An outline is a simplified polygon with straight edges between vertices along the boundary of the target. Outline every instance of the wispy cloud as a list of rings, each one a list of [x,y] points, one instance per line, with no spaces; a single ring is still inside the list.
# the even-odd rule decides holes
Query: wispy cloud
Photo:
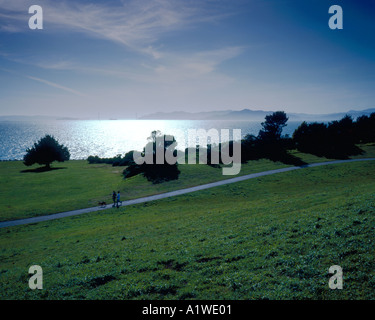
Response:
[[[23,32],[28,30],[28,9],[32,4],[29,0],[14,0],[10,1],[4,0],[0,0],[0,32],[9,32],[13,33],[18,32]]]
[[[58,30],[80,32],[89,36],[103,39],[114,42],[157,59],[164,55],[154,45],[161,35],[168,32],[175,31],[188,26],[192,26],[197,23],[209,20],[221,19],[222,15],[216,14],[212,11],[205,10],[202,1],[196,0],[185,1],[181,0],[158,0],[154,1],[144,0],[137,0],[121,1],[102,4],[94,3],[80,3],[76,1],[58,1],[44,0],[42,6],[43,7],[45,32]],[[24,20],[28,18],[27,11],[28,7],[33,2],[25,0],[0,0],[0,15],[3,21],[0,25],[1,31],[24,31],[27,24]],[[210,8],[214,8],[213,3]]]
[[[64,70],[75,71],[73,72],[130,80],[137,83],[160,85],[168,85],[172,87],[182,85],[192,85],[196,86],[203,82],[220,85],[234,81],[233,79],[219,71],[219,66],[223,63],[232,59],[242,54],[245,49],[244,47],[226,47],[214,50],[200,51],[191,54],[181,53],[176,54],[171,52],[165,52],[163,57],[157,60],[152,59],[135,66],[105,64],[100,67],[84,66],[78,63],[73,63],[70,61],[61,61],[54,63],[49,63],[41,62],[37,65],[45,69]]]
[[[63,90],[67,92],[72,93],[79,96],[86,96],[86,95],[78,91],[62,85],[37,77],[22,74],[16,71],[0,67],[0,71],[6,72],[17,76],[22,77],[35,81],[45,84],[51,87]]]
[[[13,52],[9,48],[3,56],[6,60],[48,70],[48,74],[55,74],[57,80],[61,76],[88,75],[87,80],[93,90],[86,97],[104,95],[107,90],[113,90],[110,96],[122,96],[125,90],[128,96],[134,96],[134,92],[139,93],[133,100],[159,96],[164,97],[163,92],[169,91],[165,96],[169,98],[172,91],[175,97],[180,92],[185,98],[191,94],[197,97],[207,90],[221,88],[233,83],[234,79],[220,70],[221,64],[242,54],[246,47],[226,45],[220,40],[218,47],[214,48],[215,41],[205,46],[190,46],[188,50],[180,50],[179,46],[186,41],[182,38],[176,42],[169,42],[170,37],[175,39],[186,31],[191,36],[193,30],[213,25],[229,15],[216,7],[222,1],[180,0],[134,0],[93,3],[63,0],[59,1],[43,0],[44,28],[38,35],[49,34],[57,35],[70,33],[83,35],[88,38],[105,40],[118,47],[115,52],[122,52],[118,48],[124,48],[126,63],[118,56],[113,60],[93,55],[88,59],[79,54],[70,55],[56,51],[40,52],[36,55],[29,52]],[[13,32],[24,32],[28,17],[28,6],[35,3],[25,0],[15,0],[8,6],[8,1],[0,0],[0,13],[5,16],[1,26],[14,27]],[[50,81],[42,76],[27,76],[28,79],[80,96],[85,96],[81,92]],[[26,73],[36,75],[37,69],[32,69]],[[132,54],[126,55],[130,50]]]
[[[176,52],[172,46],[163,46],[162,39],[164,35],[184,29],[194,28],[198,23],[214,23],[224,18],[222,11],[215,9],[216,2],[209,2],[210,6],[199,0],[159,0],[155,1],[141,0],[118,1],[110,4],[96,4],[73,1],[58,1],[44,0],[43,4],[45,32],[55,32],[66,31],[83,34],[89,37],[103,39],[124,47],[140,54],[138,61],[131,65],[124,65],[118,60],[114,66],[110,61],[103,60],[101,67],[88,65],[85,61],[74,61],[75,57],[71,57],[69,61],[57,55],[53,57],[7,57],[12,61],[34,65],[45,69],[74,71],[122,78],[140,82],[180,83],[184,81],[198,79],[202,81],[204,76],[213,75],[211,81],[228,80],[224,75],[214,74],[220,64],[239,55],[244,51],[243,47],[229,46],[208,50],[191,48],[190,52]],[[25,0],[16,0],[8,9],[17,12],[14,16],[16,21],[22,11],[26,11]],[[0,0],[0,4],[4,6],[5,0]]]
[[[31,76],[27,75],[25,77],[32,80],[43,83],[51,87],[63,90],[67,92],[72,93],[79,96],[85,96],[84,94],[80,92],[75,90],[58,84],[47,80]]]
[[[148,65],[144,65],[144,67],[152,71],[153,82],[168,84],[175,86],[189,83],[195,86],[203,83],[217,85],[223,85],[232,82],[232,78],[218,71],[218,67],[224,62],[234,58],[241,54],[245,49],[241,47],[227,47],[214,50],[200,51],[189,54],[177,54],[169,53],[165,58]]]
[[[200,22],[206,21],[209,18],[212,22],[216,19],[221,19],[223,15],[217,15],[212,11],[205,10],[202,1],[196,0],[187,1],[181,0],[159,0],[155,1],[143,0],[131,0],[127,1],[121,1],[121,5],[112,6],[93,4],[63,3],[57,8],[54,1],[54,7],[49,7],[46,22],[62,28],[84,33],[92,37],[97,37],[120,44],[130,49],[150,56],[156,59],[163,57],[163,52],[155,45],[162,35],[172,32],[175,32],[185,28],[191,27]]]

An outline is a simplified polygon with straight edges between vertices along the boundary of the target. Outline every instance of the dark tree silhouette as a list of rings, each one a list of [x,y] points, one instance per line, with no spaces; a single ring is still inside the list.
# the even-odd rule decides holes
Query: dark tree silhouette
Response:
[[[133,162],[123,172],[124,178],[128,178],[141,173],[150,181],[154,183],[160,183],[164,181],[174,180],[178,179],[180,173],[177,162],[173,164],[169,164],[165,156],[167,151],[172,153],[175,157],[177,153],[176,149],[171,145],[177,142],[174,137],[170,135],[162,135],[160,131],[153,131],[148,139],[149,141],[143,150],[142,155],[147,159],[152,159],[152,163],[137,164]]]
[[[51,163],[55,161],[62,162],[66,161],[70,159],[70,154],[68,150],[65,146],[59,144],[57,140],[53,136],[47,135],[40,139],[32,148],[28,148],[25,155],[23,159],[25,165],[30,166],[36,163],[41,165],[45,165],[46,169],[50,169]]]
[[[274,142],[280,140],[283,128],[285,127],[288,120],[288,118],[285,112],[283,111],[277,111],[272,114],[265,117],[265,121],[261,124],[263,128],[259,131],[258,138],[263,141],[266,142]]]
[[[107,158],[101,158],[98,156],[90,156],[86,159],[90,164],[101,163],[110,164],[113,166],[128,166],[135,163],[134,162],[133,158],[134,150],[131,150],[124,155],[124,157],[123,158],[121,154],[116,155],[115,157]]]
[[[241,144],[241,162],[246,162],[250,160],[257,160],[263,157],[260,153],[259,142],[259,141],[257,137],[253,135],[249,134],[248,134],[242,139]]]
[[[328,154],[330,146],[327,142],[328,136],[328,132],[327,125],[323,123],[318,123],[316,122],[308,124],[307,122],[303,122],[293,133],[293,139],[295,143],[297,149],[302,152],[309,153],[322,157]]]
[[[272,161],[279,161],[287,164],[300,165],[306,164],[302,160],[292,155],[287,151],[294,148],[294,143],[292,139],[288,136],[282,136],[282,132],[283,128],[287,125],[288,117],[284,111],[277,111],[272,114],[265,117],[265,122],[262,123],[262,128],[259,132],[257,139],[257,149],[258,153],[262,158],[266,158]]]
[[[246,135],[241,142],[241,161],[243,162],[265,158],[274,161],[279,161],[286,164],[299,165],[304,165],[305,163],[300,159],[290,154],[288,150],[294,149],[294,141],[288,136],[282,136],[282,131],[288,120],[286,113],[282,111],[278,111],[265,117],[265,122],[262,123],[262,129],[259,131],[258,136],[250,135]]]
[[[313,154],[320,157],[323,157],[339,159],[345,159],[349,157],[347,156],[361,154],[362,150],[356,146],[355,124],[350,116],[347,115],[338,121],[333,121],[327,124],[314,122],[315,123],[308,124],[304,122],[297,128],[293,134],[293,139],[298,150],[302,152]]]
[[[369,116],[364,115],[359,117],[358,117],[354,126],[355,136],[357,144],[358,143],[366,143],[375,142],[375,113],[373,113]]]

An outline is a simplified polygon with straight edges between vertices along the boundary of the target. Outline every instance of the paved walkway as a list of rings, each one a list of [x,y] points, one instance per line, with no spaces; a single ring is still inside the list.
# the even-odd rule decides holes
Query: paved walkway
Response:
[[[262,172],[240,176],[233,178],[188,188],[165,193],[151,196],[144,197],[132,200],[124,201],[122,202],[122,206],[126,206],[153,201],[166,198],[185,194],[215,187],[225,185],[259,177],[296,170],[309,167],[314,167],[335,164],[364,161],[374,161],[375,158],[368,158],[366,159],[360,159],[340,160],[325,162],[304,165],[284,168]],[[0,222],[0,228],[40,222],[78,215],[112,208],[112,204],[101,207],[95,207],[70,211],[48,215],[35,217],[31,218]]]

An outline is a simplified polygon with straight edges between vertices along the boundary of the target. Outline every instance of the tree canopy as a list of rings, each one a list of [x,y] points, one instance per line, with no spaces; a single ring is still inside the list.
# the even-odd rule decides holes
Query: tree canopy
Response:
[[[358,130],[362,128],[349,116],[347,115],[341,119],[342,120],[329,122],[328,124],[315,122],[309,124],[304,122],[293,132],[293,139],[296,149],[302,152],[313,154],[320,157],[344,159],[348,158],[351,155],[356,155],[361,154],[361,149],[355,145],[369,137],[373,130],[368,130],[368,134],[363,134],[363,132]],[[361,117],[359,121],[368,121],[366,117]],[[363,126],[365,129],[369,129],[367,127]],[[358,137],[361,135],[362,138]]]
[[[177,144],[173,135],[165,135],[158,131],[153,131],[148,139],[149,142],[146,145],[143,150],[142,155],[146,161],[142,164],[131,163],[123,172],[124,178],[128,178],[141,173],[150,181],[154,183],[160,183],[164,181],[174,180],[178,179],[180,173],[177,162],[170,164],[166,154],[169,154],[174,157],[177,155],[176,144]]]
[[[34,146],[26,150],[26,153],[23,159],[25,165],[30,166],[36,163],[41,165],[45,165],[47,169],[50,168],[51,163],[55,161],[62,162],[66,161],[70,159],[70,153],[65,145],[60,145],[54,137],[50,135],[46,135],[46,136],[42,138],[36,143],[34,143]]]
[[[283,111],[276,111],[278,112],[274,112],[270,115],[265,116],[265,122],[261,122],[262,128],[263,127],[259,132],[258,138],[264,141],[264,142],[269,141],[275,141],[280,140],[283,128],[285,127],[288,120],[288,118],[285,112]]]

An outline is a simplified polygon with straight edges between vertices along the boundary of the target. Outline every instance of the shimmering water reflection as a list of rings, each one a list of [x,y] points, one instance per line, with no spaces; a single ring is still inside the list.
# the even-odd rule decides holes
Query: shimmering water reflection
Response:
[[[257,121],[224,121],[170,120],[74,120],[55,120],[53,121],[6,121],[0,122],[0,160],[22,160],[26,150],[46,134],[52,135],[62,144],[68,147],[71,154],[71,159],[85,159],[92,154],[101,157],[112,157],[118,154],[123,154],[131,150],[142,150],[146,143],[152,131],[158,130],[165,134],[174,135],[178,143],[178,148],[183,150],[186,146],[188,129],[203,129],[208,130],[212,128],[217,129],[220,133],[220,129],[241,129],[242,135],[251,134],[257,134],[262,124]],[[292,134],[300,122],[290,122],[284,130],[284,134]]]

